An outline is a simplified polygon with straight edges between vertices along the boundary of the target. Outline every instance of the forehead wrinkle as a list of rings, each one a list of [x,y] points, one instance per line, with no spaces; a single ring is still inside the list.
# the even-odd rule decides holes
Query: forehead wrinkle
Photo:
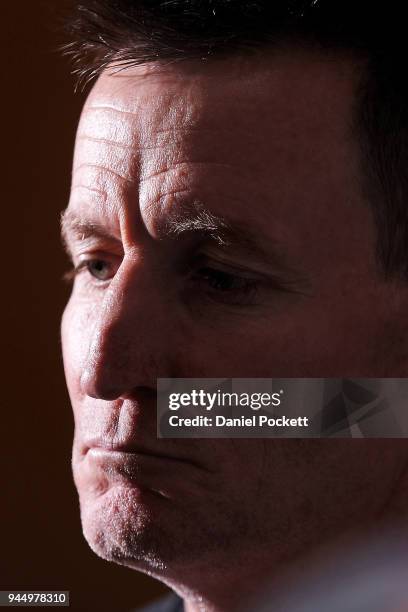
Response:
[[[109,175],[107,177],[97,164],[76,164],[73,169],[70,199],[70,206],[76,208],[82,209],[83,207],[97,211],[106,211],[113,213],[118,210],[118,206],[129,190],[130,181],[109,181]],[[84,191],[83,195],[80,191]]]
[[[81,118],[97,124],[100,120],[96,120],[92,117],[105,117],[107,122],[112,124],[116,123],[117,127],[123,127],[132,126],[136,120],[138,122],[143,114],[147,126],[152,117],[156,120],[160,118],[159,124],[154,130],[162,132],[177,130],[182,129],[188,130],[190,129],[194,130],[198,119],[201,113],[197,113],[196,105],[189,101],[179,91],[177,94],[161,93],[158,95],[148,90],[144,91],[142,90],[134,95],[133,100],[135,105],[132,111],[117,107],[102,105],[94,105],[87,103],[84,108]],[[120,116],[115,119],[116,114]]]
[[[82,137],[77,139],[73,167],[73,181],[88,185],[92,188],[97,187],[107,191],[127,189],[137,183],[139,172],[139,154],[133,147],[125,145],[115,146],[111,143],[101,141],[93,138]]]
[[[97,133],[88,135],[97,143],[102,144],[105,140],[107,147],[111,141],[113,145],[129,151],[139,158],[141,166],[156,164],[156,159],[144,159],[143,152],[148,151],[168,152],[175,157],[190,155],[199,141],[201,150],[203,146],[211,153],[218,152],[219,143],[214,149],[214,143],[222,140],[222,132],[229,135],[230,129],[223,124],[214,127],[199,111],[197,115],[191,108],[192,103],[189,99],[184,103],[173,96],[167,96],[172,104],[167,105],[161,100],[154,100],[152,105],[151,99],[142,92],[140,97],[136,91],[135,99],[138,106],[136,111],[125,110],[109,104],[102,104],[94,103],[89,105],[90,112],[108,110],[133,119],[125,122],[127,126],[122,125],[120,142],[116,137],[117,131],[113,122],[96,121],[92,129]],[[203,164],[212,162],[202,160]],[[220,137],[215,140],[214,134]],[[195,136],[200,137],[198,142]]]
[[[122,150],[120,151],[129,151],[136,154],[139,147],[138,134],[136,128],[136,121],[124,120],[120,117],[112,117],[103,112],[90,111],[86,105],[85,107],[78,127],[76,140],[83,150],[83,154],[99,157],[104,152],[108,151],[114,147]],[[118,163],[122,160],[117,159]]]
[[[104,190],[89,186],[84,183],[77,183],[79,184],[74,184],[71,188],[71,195],[76,191],[83,189],[87,191],[97,195],[104,202],[106,202],[107,198],[107,194]]]
[[[200,160],[184,159],[166,164],[163,168],[147,173],[146,169],[143,165],[140,179],[140,183],[155,179],[165,174],[171,174],[177,179],[177,172],[183,172],[183,168],[185,167],[189,169],[197,167],[202,167],[206,168],[210,166],[215,166],[225,168],[232,168],[232,164],[220,162],[216,162],[211,160]]]
[[[110,146],[113,146],[124,149],[134,150],[134,146],[106,138],[94,137],[89,135],[85,133],[78,133],[76,140],[79,141],[89,141]]]
[[[140,83],[140,87],[132,85],[133,92],[126,97],[124,107],[120,108],[117,103],[122,106],[122,94],[126,95],[126,90],[117,89],[115,104],[110,104],[106,98],[115,94],[114,79],[104,76],[97,83],[94,97],[89,102],[90,113],[108,112],[106,126],[95,125],[96,130],[110,131],[109,138],[118,141],[113,135],[115,122],[114,113],[118,112],[123,119],[117,123],[125,124],[129,130],[133,132],[133,139],[139,141],[131,143],[141,150],[146,150],[171,146],[181,146],[184,140],[196,134],[203,136],[209,131],[210,125],[202,126],[203,114],[202,102],[192,94],[190,83],[178,82],[176,90],[165,88],[165,83],[161,79],[153,89],[149,78]],[[132,137],[129,134],[124,136],[127,140]],[[105,133],[97,135],[104,137],[109,136]],[[108,125],[110,118],[112,125]]]
[[[74,167],[74,172],[79,172],[81,169],[88,168],[99,170],[107,173],[112,175],[116,178],[124,182],[134,184],[134,178],[122,175],[113,169],[108,167],[101,164],[95,164],[87,162],[83,162]]]
[[[112,105],[102,104],[104,105],[89,105],[86,107],[86,111],[97,111],[101,110],[104,111],[106,110],[121,114],[126,116],[137,117],[137,111],[127,111],[123,109],[121,109]]]
[[[169,127],[161,126],[154,129],[155,134],[170,134],[177,133],[190,134],[202,133],[202,131],[215,133],[222,132],[229,134],[230,132],[230,127],[225,127],[222,125],[216,127],[211,127],[211,125],[206,125],[202,127],[195,127],[190,124],[183,125],[181,128],[178,123]],[[84,111],[84,115],[89,110],[103,110],[105,109],[114,111],[120,114],[126,115],[138,120],[140,115],[140,111],[146,109],[148,105],[142,105],[141,108],[136,111],[128,111],[111,106],[101,106],[87,106]],[[168,117],[169,113],[165,115]]]

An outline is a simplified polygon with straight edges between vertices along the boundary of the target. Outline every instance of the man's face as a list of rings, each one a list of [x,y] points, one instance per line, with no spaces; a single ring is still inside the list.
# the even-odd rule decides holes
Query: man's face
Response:
[[[273,58],[176,67],[130,69],[100,76],[84,108],[77,135],[71,197],[64,223],[66,240],[77,270],[73,291],[63,317],[62,332],[65,370],[76,423],[73,462],[75,481],[79,491],[84,532],[92,547],[102,556],[141,568],[202,567],[211,560],[231,559],[244,550],[248,559],[267,553],[279,560],[311,542],[374,515],[386,500],[400,467],[403,453],[384,442],[275,440],[160,440],[156,439],[155,390],[157,377],[325,377],[394,375],[390,344],[399,334],[399,301],[388,285],[378,281],[374,258],[375,235],[370,208],[362,196],[358,146],[352,132],[355,74],[349,62],[326,60],[310,54],[282,54]]]

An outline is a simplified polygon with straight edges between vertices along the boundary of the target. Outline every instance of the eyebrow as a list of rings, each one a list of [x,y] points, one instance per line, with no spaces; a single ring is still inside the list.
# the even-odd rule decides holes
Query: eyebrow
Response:
[[[89,220],[82,219],[76,215],[73,211],[66,209],[61,214],[60,220],[61,236],[62,243],[67,254],[71,255],[70,243],[75,240],[82,241],[91,238],[99,238],[105,241],[107,241],[119,243],[120,241],[111,234],[104,226],[99,223]]]
[[[291,264],[285,251],[276,239],[252,228],[248,224],[218,216],[214,214],[200,204],[195,203],[193,206],[187,207],[180,213],[168,217],[164,224],[164,236],[177,237],[183,234],[196,233],[210,238],[216,243],[222,247],[236,248],[254,258],[287,273],[300,275]],[[262,247],[267,243],[267,248]]]
[[[247,224],[227,219],[214,214],[199,203],[195,203],[192,205],[183,207],[181,211],[168,215],[164,221],[157,226],[159,239],[172,239],[191,234],[196,234],[202,238],[206,238],[224,248],[236,248],[241,252],[298,280],[306,281],[306,274],[292,265],[281,245],[274,239],[250,228]],[[70,243],[76,240],[81,241],[91,238],[99,238],[105,241],[120,243],[119,239],[114,237],[101,223],[78,217],[72,210],[66,209],[61,215],[61,234],[62,242],[67,253],[71,254]],[[263,247],[262,243],[268,243],[268,249]]]

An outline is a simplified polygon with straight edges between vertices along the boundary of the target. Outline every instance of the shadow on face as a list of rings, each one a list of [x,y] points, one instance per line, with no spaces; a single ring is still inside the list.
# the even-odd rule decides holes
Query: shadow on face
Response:
[[[358,144],[352,131],[354,94],[359,72],[346,59],[328,60],[309,52],[292,53],[259,60],[220,62],[195,71],[194,66],[159,69],[136,68],[101,76],[85,104],[77,134],[71,197],[63,222],[64,237],[75,267],[73,292],[63,317],[62,332],[65,370],[76,423],[73,464],[85,533],[92,547],[104,557],[166,575],[188,565],[192,574],[216,561],[228,573],[238,572],[230,555],[245,552],[255,568],[265,554],[272,565],[343,529],[370,521],[381,512],[401,474],[406,449],[389,441],[299,440],[157,440],[155,432],[155,390],[157,377],[318,377],[399,375],[395,352],[407,293],[380,280],[374,258],[375,235],[371,211],[362,193]]]

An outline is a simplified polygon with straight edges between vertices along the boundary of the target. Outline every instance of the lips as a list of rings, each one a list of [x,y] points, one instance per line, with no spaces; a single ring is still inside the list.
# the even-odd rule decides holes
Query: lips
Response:
[[[184,463],[202,470],[208,471],[202,464],[187,456],[165,452],[161,450],[148,448],[142,445],[133,443],[116,442],[100,437],[95,437],[89,439],[84,442],[83,454],[87,454],[91,451],[96,455],[99,453],[114,461],[121,456],[131,462],[131,456],[137,457],[140,462],[144,457],[159,461],[166,461],[172,463]]]
[[[79,472],[79,479],[87,492],[99,495],[106,493],[114,487],[120,486],[128,489],[129,487],[140,492],[146,491],[158,495],[162,498],[170,497],[166,491],[166,481],[163,477],[163,465],[160,466],[156,457],[134,453],[128,453],[120,451],[107,450],[99,447],[93,447],[88,450],[84,459],[77,468]],[[163,460],[159,462],[163,464]]]
[[[143,491],[152,493],[157,497],[175,500],[181,500],[189,498],[204,487],[208,487],[209,472],[188,460],[162,454],[154,454],[150,452],[140,452],[108,449],[101,446],[91,446],[78,464],[74,464],[74,471],[81,488],[89,493],[99,495],[105,493],[114,487],[119,486],[139,491],[141,495]]]

